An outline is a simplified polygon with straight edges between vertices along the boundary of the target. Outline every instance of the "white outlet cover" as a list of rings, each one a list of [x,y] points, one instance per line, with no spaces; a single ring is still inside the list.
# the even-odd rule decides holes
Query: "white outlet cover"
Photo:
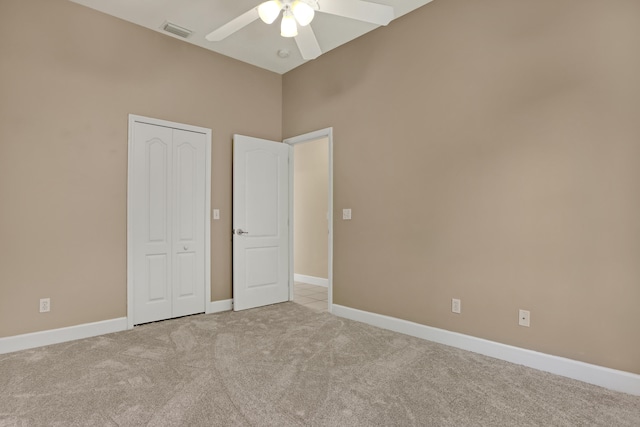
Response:
[[[530,327],[530,311],[521,309],[520,311],[519,309],[519,325],[522,326],[526,327]]]
[[[456,298],[452,299],[452,312],[455,313],[460,314],[461,312],[461,300],[459,299],[454,299]]]
[[[352,216],[351,209],[343,209],[343,220],[351,220],[352,218]]]
[[[42,298],[44,299],[40,299],[39,311],[42,313],[47,312],[49,312],[51,307],[50,304],[50,298]]]

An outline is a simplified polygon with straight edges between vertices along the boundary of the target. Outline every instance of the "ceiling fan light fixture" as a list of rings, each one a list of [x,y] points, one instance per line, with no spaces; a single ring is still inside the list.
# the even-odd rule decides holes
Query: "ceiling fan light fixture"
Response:
[[[274,0],[270,0],[262,3],[258,6],[258,13],[261,20],[267,24],[271,24],[276,20],[279,15],[282,8],[282,4],[278,1]]]
[[[312,21],[314,17],[315,12],[313,8],[308,4],[303,1],[298,0],[293,3],[292,9],[293,14],[299,25],[304,26],[308,25]]]
[[[281,23],[281,37],[296,37],[298,34],[296,20],[294,16],[288,9],[284,11]]]

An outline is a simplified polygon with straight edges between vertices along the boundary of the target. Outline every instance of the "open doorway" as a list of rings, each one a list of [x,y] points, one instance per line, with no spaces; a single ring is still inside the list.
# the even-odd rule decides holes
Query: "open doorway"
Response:
[[[332,146],[331,129],[326,129],[284,141],[292,146],[292,163],[290,180],[292,184],[291,211],[290,216],[293,220],[292,235],[292,259],[291,266],[294,285],[291,290],[291,300],[318,312],[331,311],[332,288],[331,283],[332,259]]]

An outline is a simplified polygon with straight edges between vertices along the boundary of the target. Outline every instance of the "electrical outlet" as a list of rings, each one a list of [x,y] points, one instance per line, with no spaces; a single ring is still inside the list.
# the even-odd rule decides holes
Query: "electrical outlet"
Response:
[[[455,313],[460,314],[461,312],[461,300],[459,299],[454,299],[456,298],[452,299],[452,312]]]
[[[351,220],[352,218],[352,214],[351,209],[343,209],[343,220]]]
[[[530,311],[520,309],[519,312],[519,325],[521,326],[530,327]]]
[[[40,299],[39,311],[42,313],[45,312],[49,312],[50,310],[50,298],[42,298],[44,299]]]

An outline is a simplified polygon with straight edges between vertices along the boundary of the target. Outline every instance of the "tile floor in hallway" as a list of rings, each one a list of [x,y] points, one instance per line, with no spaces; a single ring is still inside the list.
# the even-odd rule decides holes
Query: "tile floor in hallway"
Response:
[[[328,288],[299,282],[294,282],[294,302],[305,306],[319,312],[326,312],[328,307]]]

